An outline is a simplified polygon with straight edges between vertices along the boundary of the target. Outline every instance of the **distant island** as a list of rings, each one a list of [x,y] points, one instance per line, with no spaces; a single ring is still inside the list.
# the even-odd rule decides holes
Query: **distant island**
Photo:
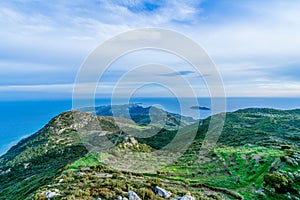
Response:
[[[197,106],[191,106],[190,109],[197,110],[209,110],[211,109],[207,107]]]

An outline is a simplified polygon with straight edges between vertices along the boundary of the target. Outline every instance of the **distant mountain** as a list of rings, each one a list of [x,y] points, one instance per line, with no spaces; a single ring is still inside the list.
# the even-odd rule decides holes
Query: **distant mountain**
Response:
[[[120,196],[128,198],[129,190],[134,192],[143,199],[163,199],[157,192],[157,186],[171,192],[173,197],[192,196],[198,199],[278,199],[299,198],[300,184],[300,110],[285,111],[270,109],[245,109],[227,114],[223,131],[216,145],[206,157],[200,156],[200,148],[209,126],[210,118],[192,123],[192,119],[167,112],[167,126],[162,127],[156,127],[156,123],[150,125],[149,111],[155,117],[160,118],[160,114],[166,116],[161,109],[153,108],[144,108],[137,105],[120,107],[112,109],[118,113],[118,124],[112,116],[111,107],[105,106],[97,107],[94,114],[80,111],[72,111],[63,113],[54,118],[44,127],[36,133],[21,141],[0,158],[0,199],[45,199],[49,198],[58,199],[116,199]],[[113,155],[117,157],[124,154],[130,156],[132,151],[147,152],[151,154],[170,143],[177,133],[177,129],[181,129],[182,139],[192,131],[198,128],[196,137],[188,149],[174,164],[170,164],[154,173],[131,173],[113,168],[101,162],[98,158],[109,154],[99,155],[99,151],[110,148]],[[146,137],[135,137],[131,135],[150,134],[154,129],[157,134]],[[122,115],[123,109],[128,109],[133,121],[129,120],[127,115]],[[186,140],[179,140],[183,145]],[[178,121],[183,120],[180,127]],[[85,111],[92,112],[91,108]]]
[[[116,105],[112,106],[110,105],[98,106],[94,108],[84,108],[80,110],[88,112],[95,114],[99,116],[111,116],[123,118],[127,118],[131,119],[136,123],[140,125],[147,125],[152,122],[150,116],[154,118],[154,119],[158,119],[165,115],[166,118],[164,123],[166,128],[178,128],[178,125],[182,127],[196,122],[196,120],[191,117],[184,116],[166,111],[156,107],[152,106],[144,107],[138,104],[126,104],[124,105]]]

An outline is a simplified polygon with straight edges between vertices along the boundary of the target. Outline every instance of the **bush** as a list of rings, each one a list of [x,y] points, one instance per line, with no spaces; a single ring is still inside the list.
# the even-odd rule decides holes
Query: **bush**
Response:
[[[40,193],[37,193],[34,198],[34,200],[47,200],[47,197],[44,195]]]
[[[140,188],[138,192],[138,193],[142,199],[149,199],[153,200],[154,199],[158,199],[159,197],[155,195],[153,191],[147,188]]]
[[[161,182],[158,178],[153,178],[153,179],[146,181],[152,186],[150,187],[161,186]]]
[[[275,173],[277,174],[266,174],[264,177],[264,181],[266,186],[269,186],[275,189],[275,192],[279,193],[283,193],[287,192],[290,188],[291,182],[286,175],[279,174]]]

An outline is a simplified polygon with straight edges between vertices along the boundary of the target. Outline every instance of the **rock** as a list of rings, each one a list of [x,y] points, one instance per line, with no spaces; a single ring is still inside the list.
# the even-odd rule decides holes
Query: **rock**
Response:
[[[49,199],[50,199],[58,195],[56,192],[46,191],[42,192],[43,196],[44,195]]]
[[[132,191],[128,191],[128,194],[129,200],[141,200],[141,199],[136,193]]]
[[[55,188],[56,189],[52,189],[57,193],[59,193],[59,190]]]
[[[29,167],[30,163],[24,163],[23,166],[24,164],[24,169],[27,169]]]
[[[130,136],[125,136],[124,138],[125,142],[131,144],[131,145],[135,145],[139,143],[138,142],[134,137],[129,135]]]
[[[300,162],[300,155],[298,154],[294,154],[292,157],[298,162]]]
[[[293,174],[294,177],[296,181],[299,181],[300,179],[300,171],[298,170],[299,171],[295,171]]]
[[[129,139],[130,143],[134,145],[138,143],[136,139],[133,137],[129,137]]]
[[[165,198],[169,198],[172,194],[172,193],[164,189],[157,186],[154,188],[154,192],[160,196],[161,197]]]
[[[293,174],[294,173],[288,172],[287,174],[290,179],[292,180],[296,179],[295,178]]]
[[[222,166],[223,168],[227,168],[227,165],[225,161],[223,163],[222,161]]]
[[[170,200],[197,200],[195,198],[187,194],[187,195],[182,196],[184,197],[177,198],[173,198]]]
[[[297,167],[298,166],[298,162],[294,159],[290,157],[288,157],[286,161],[286,162],[294,167]]]
[[[182,200],[195,200],[195,198],[191,196],[187,195],[184,196],[179,199]]]
[[[125,197],[123,197],[119,196],[117,200],[129,200]]]
[[[6,174],[11,172],[11,168],[10,168],[5,171],[0,171],[0,175]]]
[[[124,144],[123,142],[124,147],[131,147],[136,146],[134,147],[139,147],[139,143],[138,142],[134,137],[129,135],[130,136],[125,136],[124,139]]]
[[[265,190],[263,188],[260,188],[254,192],[257,194],[261,193]]]

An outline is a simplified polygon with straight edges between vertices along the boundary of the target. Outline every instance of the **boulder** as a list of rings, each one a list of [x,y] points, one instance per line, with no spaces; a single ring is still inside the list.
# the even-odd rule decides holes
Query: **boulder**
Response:
[[[133,137],[129,137],[129,142],[134,145],[135,145],[139,142]]]
[[[57,192],[45,191],[41,193],[44,195],[49,199],[53,198],[59,194],[55,193]]]
[[[164,189],[157,186],[154,188],[154,192],[160,196],[161,197],[165,198],[169,198],[172,194],[172,193]]]
[[[128,191],[128,194],[129,200],[141,200],[141,199],[136,193],[132,191]]]

